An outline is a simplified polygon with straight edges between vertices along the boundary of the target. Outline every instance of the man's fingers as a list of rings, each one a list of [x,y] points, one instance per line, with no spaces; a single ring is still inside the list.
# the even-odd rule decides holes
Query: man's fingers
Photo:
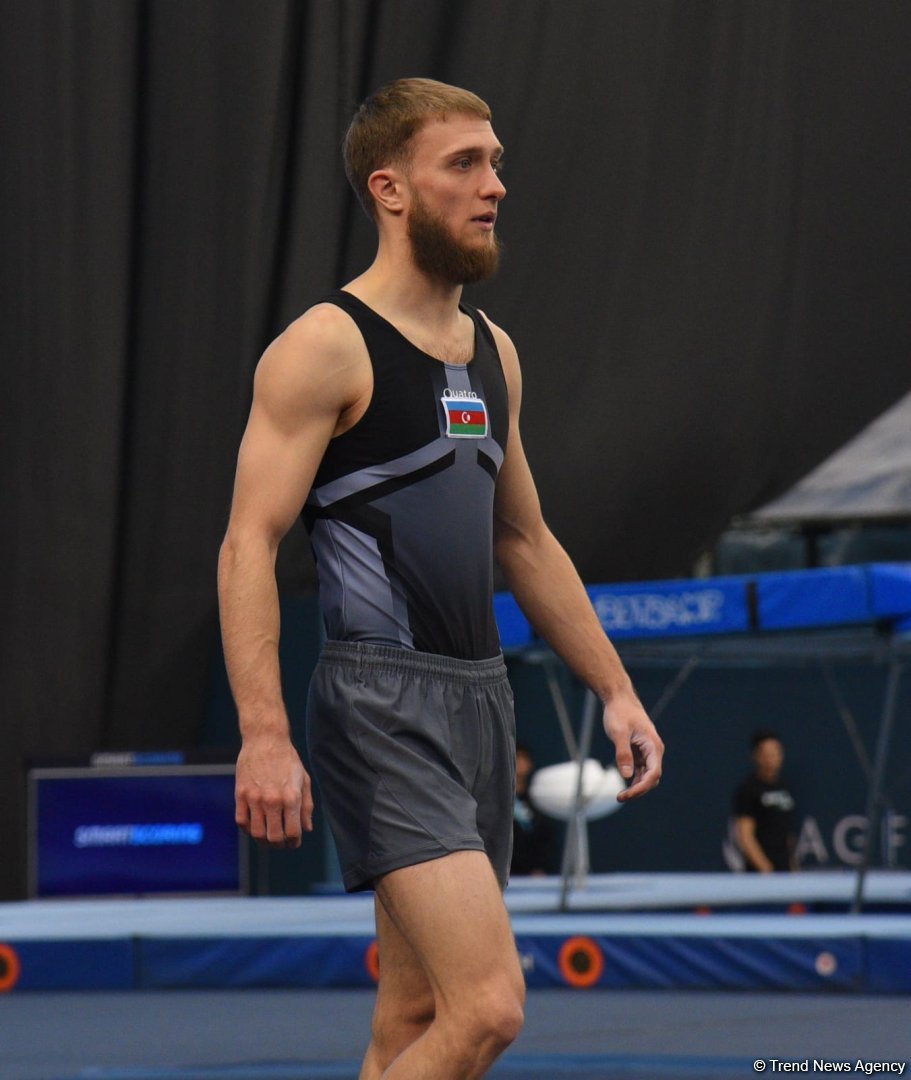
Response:
[[[267,805],[265,813],[266,829],[266,839],[270,845],[284,845],[286,837],[284,826],[284,818],[283,807],[280,802],[272,802],[271,805]]]
[[[618,796],[618,801],[625,802],[643,795],[657,786],[660,779],[664,747],[661,739],[635,695],[628,695],[605,704],[604,717],[604,727],[608,736],[614,744],[616,765],[621,775],[629,784]]]
[[[632,750],[628,745],[622,745],[616,748],[615,759],[616,765],[624,779],[630,779],[634,774],[634,758]]]
[[[246,821],[242,820],[239,814],[237,819],[240,826],[245,831],[254,839],[260,841],[264,841],[266,836],[266,823],[264,815],[254,805],[246,804]]]
[[[313,830],[313,820],[314,802],[312,796],[309,782],[305,785],[305,789],[302,793],[299,814],[300,827],[305,831],[310,832]]]
[[[618,801],[625,802],[645,794],[658,785],[661,775],[661,755],[658,751],[658,747],[649,743],[643,746],[634,746],[633,753],[636,761],[636,765],[633,782],[627,789],[618,795]]]
[[[292,801],[287,807],[278,801],[266,806],[237,801],[235,819],[238,826],[259,842],[282,847],[300,847],[302,818],[296,799]]]
[[[288,770],[286,760],[280,761],[278,769],[272,761],[260,762],[254,773],[250,763],[239,758],[235,805],[235,819],[238,825],[257,841],[278,847],[295,848],[301,846],[303,831],[312,832],[313,802],[310,777],[295,756],[295,768]]]
[[[305,820],[304,811],[306,802],[309,797],[309,783],[305,780],[301,785],[300,789],[295,788],[287,790],[284,805],[284,830],[285,846],[296,848],[301,845],[303,829],[309,831]]]

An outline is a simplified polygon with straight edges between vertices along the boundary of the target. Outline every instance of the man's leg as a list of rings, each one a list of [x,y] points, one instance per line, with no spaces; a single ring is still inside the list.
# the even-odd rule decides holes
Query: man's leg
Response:
[[[389,873],[377,882],[377,894],[386,915],[416,958],[433,992],[434,1017],[422,1035],[401,1051],[382,1074],[384,1080],[476,1080],[516,1037],[522,1027],[525,986],[509,921],[499,887],[487,856],[483,852],[464,851]],[[390,996],[384,1003],[384,1010],[396,1007]]]
[[[414,951],[395,926],[377,896],[375,904],[379,965],[381,974],[373,1017],[371,1038],[359,1080],[380,1080],[385,1070],[407,1047],[424,1033],[434,1018],[435,1008],[432,987]]]

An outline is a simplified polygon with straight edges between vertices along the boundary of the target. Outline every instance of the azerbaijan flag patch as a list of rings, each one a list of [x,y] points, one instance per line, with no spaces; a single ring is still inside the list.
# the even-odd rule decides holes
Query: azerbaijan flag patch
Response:
[[[488,433],[488,414],[484,401],[478,398],[457,398],[445,396],[441,398],[446,418],[446,436],[450,438],[485,438]]]

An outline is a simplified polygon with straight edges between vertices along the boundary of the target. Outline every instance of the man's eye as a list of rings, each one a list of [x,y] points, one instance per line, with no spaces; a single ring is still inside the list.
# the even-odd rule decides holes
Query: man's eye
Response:
[[[502,172],[504,167],[504,163],[501,159],[497,159],[492,162],[492,167],[494,172],[498,174]]]
[[[466,170],[470,168],[472,163],[470,158],[463,158],[456,161],[456,167],[462,170]]]

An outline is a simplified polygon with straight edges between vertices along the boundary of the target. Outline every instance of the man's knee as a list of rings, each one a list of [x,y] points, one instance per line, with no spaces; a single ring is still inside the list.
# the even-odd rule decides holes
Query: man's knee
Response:
[[[409,1045],[423,1034],[435,1018],[434,997],[430,994],[410,997],[383,1000],[381,995],[374,1013],[371,1032],[373,1041],[385,1059],[390,1062]]]
[[[524,1024],[524,1004],[525,996],[524,985],[518,986],[510,979],[495,979],[472,994],[462,1021],[466,1026],[466,1036],[474,1043],[486,1043],[498,1053],[505,1049],[517,1038]]]

